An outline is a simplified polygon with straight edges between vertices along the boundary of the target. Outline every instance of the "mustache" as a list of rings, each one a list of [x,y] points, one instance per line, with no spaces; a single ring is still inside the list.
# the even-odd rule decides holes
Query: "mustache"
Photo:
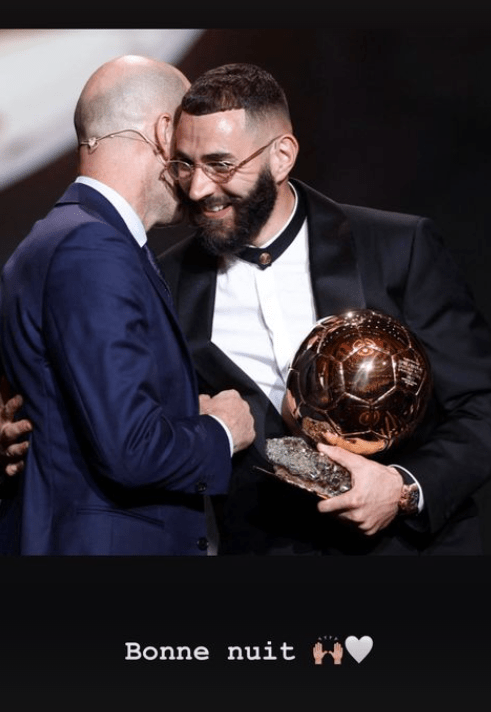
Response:
[[[183,205],[192,213],[198,214],[203,210],[209,210],[222,205],[237,205],[242,202],[242,198],[238,197],[239,196],[228,195],[222,198],[215,196],[209,196],[197,201],[191,199],[180,186],[177,187],[177,194],[178,198]]]

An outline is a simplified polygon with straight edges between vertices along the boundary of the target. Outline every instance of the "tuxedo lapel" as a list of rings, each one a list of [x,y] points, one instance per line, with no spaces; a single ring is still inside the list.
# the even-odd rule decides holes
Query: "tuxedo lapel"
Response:
[[[170,283],[181,325],[191,348],[192,357],[202,385],[212,393],[231,388],[237,389],[249,402],[255,421],[257,436],[256,445],[261,451],[266,438],[286,434],[285,426],[280,415],[257,384],[211,341],[218,262],[217,258],[209,255],[191,237],[186,247],[177,251],[182,255],[175,263],[171,255],[163,258],[166,277]],[[336,204],[297,181],[292,181],[306,198],[309,232],[309,252],[312,284],[318,319],[352,308],[363,308],[365,303],[350,231],[346,216]]]
[[[211,342],[218,263],[218,259],[202,250],[199,245],[191,243],[185,255],[177,284],[174,288],[175,301],[181,325],[185,334],[198,370],[211,389],[220,390],[227,388],[257,388],[254,383],[224,352]],[[168,278],[172,283],[172,274]]]
[[[170,286],[174,296],[174,300],[181,325],[194,355],[195,351],[207,346],[211,338],[216,282],[216,276],[217,260],[191,241],[183,257],[182,269],[177,272],[172,265],[168,265],[163,259],[164,274]]]
[[[258,385],[220,349],[211,340],[218,263],[218,259],[208,254],[198,245],[191,241],[185,253],[181,268],[177,275],[172,273],[171,265],[166,277],[170,281],[180,322],[189,344],[196,369],[200,378],[202,387],[213,393],[233,388],[240,392],[248,401],[255,419],[258,442],[262,447],[264,438],[282,432],[283,428],[282,418]]]
[[[318,319],[352,309],[365,308],[365,301],[349,223],[341,209],[332,201],[298,181],[292,181],[297,189],[301,191],[306,198],[308,221],[310,270],[314,300]]]

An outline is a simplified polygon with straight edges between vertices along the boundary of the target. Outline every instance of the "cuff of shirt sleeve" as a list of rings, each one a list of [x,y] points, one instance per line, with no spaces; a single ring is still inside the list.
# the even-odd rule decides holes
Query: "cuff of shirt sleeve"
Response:
[[[424,504],[424,498],[422,489],[420,484],[413,474],[405,468],[397,464],[389,465],[403,472],[407,475],[415,482],[417,486],[419,491],[418,512],[419,514],[423,510]]]
[[[208,415],[216,420],[224,429],[228,438],[230,449],[231,456],[233,455],[234,451],[234,445],[232,436],[230,431],[227,425],[218,417],[214,415],[210,414],[208,414]]]

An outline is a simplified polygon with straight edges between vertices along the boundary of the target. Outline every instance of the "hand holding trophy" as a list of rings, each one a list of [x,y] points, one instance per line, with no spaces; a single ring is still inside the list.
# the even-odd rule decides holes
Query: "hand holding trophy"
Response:
[[[375,455],[399,443],[411,434],[423,417],[429,399],[432,384],[430,364],[419,340],[397,319],[377,311],[365,309],[352,311],[320,320],[303,341],[292,360],[283,407],[283,417],[292,432],[292,437],[269,439],[266,443],[266,454],[275,467],[275,475],[281,479],[325,497],[334,496],[350,489],[350,472],[314,450],[318,443],[340,446],[352,452],[366,456]]]

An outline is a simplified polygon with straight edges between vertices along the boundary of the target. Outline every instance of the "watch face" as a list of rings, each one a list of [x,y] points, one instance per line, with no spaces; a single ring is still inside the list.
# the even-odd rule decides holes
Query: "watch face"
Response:
[[[402,488],[401,496],[399,502],[399,509],[400,513],[408,515],[409,514],[414,514],[418,511],[419,495],[419,490],[416,484],[406,485],[405,483]]]

